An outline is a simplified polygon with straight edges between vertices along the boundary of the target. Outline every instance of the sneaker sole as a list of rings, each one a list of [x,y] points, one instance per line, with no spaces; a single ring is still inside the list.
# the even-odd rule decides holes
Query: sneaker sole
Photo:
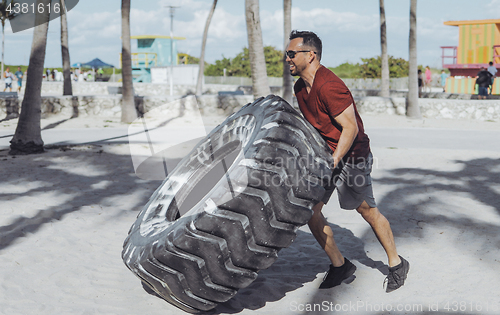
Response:
[[[357,267],[353,264],[352,266],[346,274],[346,276],[344,280],[341,282],[343,282],[349,279],[354,273],[357,269]]]

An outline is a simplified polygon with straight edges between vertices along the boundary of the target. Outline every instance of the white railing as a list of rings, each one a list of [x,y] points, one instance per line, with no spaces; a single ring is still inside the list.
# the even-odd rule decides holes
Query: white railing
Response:
[[[204,76],[205,84],[223,84],[228,85],[251,86],[252,84],[251,78],[246,77],[222,76]],[[380,89],[381,83],[381,79],[343,79],[346,85],[351,89]],[[407,76],[402,78],[390,78],[390,88],[394,90],[403,90],[408,88],[408,80]],[[276,77],[268,77],[268,81],[270,86],[282,86],[282,78]]]
[[[251,86],[252,82],[251,78],[247,77],[224,76],[204,76],[204,84],[219,84],[232,85],[247,86]],[[282,86],[282,78],[274,77],[268,77],[268,82],[270,86]]]

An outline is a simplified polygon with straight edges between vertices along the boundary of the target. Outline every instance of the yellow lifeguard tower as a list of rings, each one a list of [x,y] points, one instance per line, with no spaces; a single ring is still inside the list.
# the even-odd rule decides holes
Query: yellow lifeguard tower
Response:
[[[500,19],[489,19],[485,20],[448,21],[443,23],[446,25],[459,27],[459,41],[458,46],[442,46],[442,67],[449,69],[450,75],[446,83],[446,91],[452,93],[464,93],[471,94],[475,93],[475,78],[481,67],[487,68],[491,61],[500,73]],[[500,94],[500,82],[496,78],[493,88],[493,94]]]

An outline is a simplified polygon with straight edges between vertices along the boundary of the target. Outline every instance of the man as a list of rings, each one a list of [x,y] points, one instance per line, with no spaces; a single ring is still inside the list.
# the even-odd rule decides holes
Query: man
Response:
[[[477,75],[476,77],[475,86],[477,83],[478,87],[478,99],[486,99],[488,94],[488,88],[491,86],[492,82],[491,77],[491,73],[487,71],[484,67],[481,67],[480,71]]]
[[[5,81],[4,79],[5,84],[4,93],[9,87],[9,91],[12,92],[12,87],[13,75],[10,71],[10,68],[8,67],[7,66],[6,70],[3,75],[5,79]]]
[[[387,254],[389,262],[389,274],[386,279],[387,283],[386,291],[390,292],[397,289],[403,285],[409,269],[409,263],[397,253],[393,235],[388,220],[379,212],[373,197],[370,174],[372,158],[368,138],[364,131],[363,123],[358,113],[351,93],[342,81],[332,72],[320,64],[322,52],[322,43],[316,34],[306,31],[293,31],[290,36],[290,41],[286,53],[286,60],[293,76],[299,76],[294,88],[300,109],[306,119],[316,128],[332,149],[335,169],[333,178],[327,186],[323,200],[313,207],[313,215],[308,223],[313,235],[325,251],[331,261],[330,269],[319,288],[329,288],[339,285],[353,274],[357,268],[341,254],[335,242],[332,231],[321,211],[328,200],[336,187],[342,209],[356,209],[371,226]]]
[[[21,67],[18,67],[18,69],[15,73],[14,75],[16,76],[17,80],[18,89],[16,90],[20,93],[21,92],[22,84],[23,75],[24,75],[22,71],[21,72]]]
[[[491,74],[492,78],[491,77],[491,82],[490,95],[492,94],[492,89],[497,71],[496,67],[492,64],[494,63],[490,61],[489,64],[489,68],[488,66],[487,71]]]
[[[443,93],[444,92],[446,91],[445,87],[446,89],[446,80],[448,76],[448,74],[444,71],[446,70],[441,70],[441,76],[440,74],[441,80],[441,85],[443,89]]]

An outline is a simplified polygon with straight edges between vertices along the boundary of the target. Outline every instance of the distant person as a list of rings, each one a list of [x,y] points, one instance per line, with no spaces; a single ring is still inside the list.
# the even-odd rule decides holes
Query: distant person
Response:
[[[426,66],[425,75],[425,90],[429,92],[431,92],[432,74],[429,66]]]
[[[103,69],[101,68],[100,67],[97,71],[98,77],[101,78],[102,78],[102,77],[104,73]]]
[[[10,68],[8,67],[7,66],[6,70],[3,75],[5,79],[5,84],[4,93],[9,87],[10,91],[11,93],[12,91],[12,82],[14,77],[12,73],[10,72]]]
[[[446,78],[447,80],[448,74],[443,70],[441,70],[441,76],[440,74],[441,80],[441,85],[443,89],[443,92],[445,92],[446,82]]]
[[[420,69],[418,69],[418,96],[420,99],[421,95],[422,97],[423,85],[422,70]]]
[[[491,81],[490,96],[492,93],[492,89],[494,82],[497,71],[496,67],[492,64],[494,63],[490,61],[489,64],[489,68],[488,66],[487,70],[492,76]]]
[[[56,70],[54,69],[52,69],[51,73],[52,81],[55,81],[55,76]]]
[[[46,77],[47,81],[49,81],[50,73],[50,69],[47,68],[46,71]]]
[[[478,86],[478,99],[486,99],[488,94],[488,89],[491,85],[492,84],[491,77],[492,77],[490,72],[488,71],[483,67],[481,67],[481,71],[477,74],[475,84],[479,85]]]
[[[24,74],[21,69],[21,67],[18,67],[18,69],[14,74],[17,79],[17,84],[18,88],[17,90],[20,94],[22,86],[22,82]]]
[[[64,77],[63,72],[61,72],[57,70],[56,71],[56,76],[55,74],[56,80],[57,81],[64,81]]]

